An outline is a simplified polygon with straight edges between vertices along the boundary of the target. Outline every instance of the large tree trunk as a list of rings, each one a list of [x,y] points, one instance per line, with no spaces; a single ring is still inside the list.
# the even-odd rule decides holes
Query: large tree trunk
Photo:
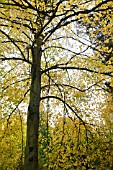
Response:
[[[35,41],[34,45],[32,49],[32,60],[31,77],[31,83],[30,96],[30,100],[28,109],[27,122],[27,131],[26,142],[25,159],[24,166],[24,170],[37,170],[38,168],[38,138],[39,120],[39,113],[40,101],[41,83],[41,49],[42,41],[41,37],[38,37]]]

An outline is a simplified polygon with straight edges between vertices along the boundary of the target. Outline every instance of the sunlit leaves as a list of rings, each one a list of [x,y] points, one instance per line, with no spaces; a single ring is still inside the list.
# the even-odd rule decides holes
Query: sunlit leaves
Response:
[[[18,114],[25,118],[26,108],[28,101],[30,87],[30,82],[32,71],[31,67],[33,59],[34,53],[33,49],[39,45],[35,43],[36,38],[43,37],[42,47],[40,49],[42,53],[40,70],[41,76],[41,99],[45,99],[47,100],[41,101],[40,108],[40,118],[42,115],[39,132],[39,158],[41,167],[57,169],[97,169],[107,168],[111,167],[111,157],[110,152],[112,148],[112,127],[113,125],[111,120],[112,114],[112,85],[113,83],[111,79],[113,67],[112,62],[112,30],[112,15],[111,6],[112,2],[97,0],[99,1],[84,1],[86,0],[76,1],[72,0],[66,1],[33,1],[6,0],[4,1],[0,1],[1,12],[0,10],[0,42],[1,46],[0,53],[0,59],[3,61],[8,60],[3,65],[2,71],[0,72],[2,77],[2,110],[3,128],[6,127],[6,119],[9,124],[8,135],[9,136],[3,139],[3,162],[6,163],[5,156],[8,158],[11,152],[14,158],[6,164],[12,168],[12,161],[15,157],[14,168],[18,158],[15,152],[10,151],[12,145],[6,146],[7,140],[14,143],[15,150],[19,155],[21,152],[18,148],[18,144],[20,147],[20,131],[16,125],[15,121],[20,125]],[[108,79],[111,84],[108,83],[109,88],[105,86]],[[108,164],[105,163],[109,154]],[[16,139],[16,131],[18,135]],[[103,157],[103,152],[106,155]]]
[[[49,162],[44,164],[45,168],[48,164],[48,169],[54,168],[57,169],[63,169],[61,168],[70,169],[78,169],[83,168],[81,169],[92,168],[97,168],[101,169],[102,168],[107,168],[112,166],[111,161],[112,157],[112,153],[110,155],[111,145],[107,144],[109,137],[108,138],[104,138],[104,134],[101,134],[101,128],[98,129],[98,131],[94,130],[93,131],[94,127],[92,125],[92,129],[90,126],[86,125],[86,127],[85,127],[79,122],[77,120],[70,117],[71,118],[66,118],[58,119],[58,121],[54,128],[51,129],[50,133],[51,139],[49,143],[49,147],[43,151],[46,157],[48,157]],[[106,144],[110,146],[110,148],[107,147]],[[101,147],[98,147],[100,144],[101,143]],[[54,160],[58,159],[57,160],[57,161]],[[46,154],[47,151],[47,156]],[[109,159],[108,157],[109,154]]]
[[[6,169],[15,169],[22,168],[23,162],[23,155],[25,144],[25,134],[24,136],[25,130],[25,124],[24,119],[20,116],[22,115],[15,115],[14,114],[8,123],[8,127],[7,124],[7,122],[2,118],[1,124],[2,126],[0,137],[0,145],[1,151],[0,149],[1,155],[1,166],[0,164],[1,169],[5,170]]]

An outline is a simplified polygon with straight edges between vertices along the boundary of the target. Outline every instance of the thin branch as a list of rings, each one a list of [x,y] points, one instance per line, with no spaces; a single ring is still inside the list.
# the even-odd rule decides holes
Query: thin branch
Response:
[[[105,0],[107,1],[103,1],[94,7],[90,9],[81,10],[76,12],[73,10],[73,13],[67,16],[65,16],[62,18],[61,19],[58,23],[53,29],[49,31],[50,33],[48,36],[47,34],[47,38],[46,36],[44,42],[48,40],[48,39],[55,31],[64,26],[66,26],[73,22],[78,21],[78,18],[74,19],[70,19],[71,18],[79,15],[80,14],[88,14],[95,11],[97,9],[108,2],[112,2],[112,0]],[[45,25],[42,29],[41,31],[43,31],[47,25]],[[52,20],[54,18],[51,18],[51,22]],[[71,20],[69,22],[68,18],[69,19]],[[54,16],[57,17],[57,15]]]
[[[93,87],[95,86],[99,86],[98,83],[99,83],[105,80],[106,79],[103,79],[93,84],[86,88],[82,89],[79,88],[71,85],[65,84],[57,84],[59,83],[54,84],[50,84],[50,87],[58,85],[56,86],[59,86],[64,87],[62,86],[70,88],[77,90],[81,92],[85,92],[89,90]],[[43,90],[44,88],[48,88],[48,85],[45,85],[44,87],[43,85],[41,89]]]
[[[19,165],[21,168],[23,164],[22,161],[24,153],[24,136],[23,127],[23,123],[22,116],[19,109],[18,108],[20,118],[21,128],[21,156],[19,162],[20,160]]]
[[[0,58],[1,61],[14,60],[23,61],[29,64],[32,64],[32,62],[29,62],[31,61],[24,59],[26,58],[22,59],[24,58],[20,58],[16,57],[18,58],[13,57],[9,58],[7,57],[3,57],[5,58]]]
[[[58,90],[62,98],[63,96],[62,95],[62,91],[60,87],[59,86],[52,77],[49,77],[50,75],[47,73],[45,73],[49,78],[54,84],[54,85]],[[49,85],[45,86],[48,87],[48,86]],[[40,88],[43,89],[43,88],[44,87]],[[51,86],[51,85],[50,84],[50,86]]]
[[[67,103],[65,102],[67,101],[65,101],[59,97],[51,95],[52,96],[49,96],[41,97],[40,100],[49,99],[47,98],[56,99],[60,101],[68,107],[76,116],[83,124],[85,127],[85,123],[82,119],[76,112],[77,111],[73,111],[75,110]]]
[[[61,49],[67,51],[76,55],[79,55],[87,51],[85,50],[88,50],[88,47],[84,50],[78,53],[75,52],[71,50],[64,47],[56,46],[51,45],[51,46],[45,48],[43,51],[50,48],[51,49],[52,48]]]
[[[24,78],[26,79],[19,80],[14,82],[10,84],[1,91],[3,92],[11,86],[15,84],[20,83],[27,80],[30,80],[30,78]]]
[[[29,88],[24,94],[24,96],[18,103],[11,113],[8,115],[7,122],[7,126],[8,128],[8,124],[11,116],[16,110],[16,108],[17,110],[19,106],[24,100],[24,99],[30,90]]]
[[[10,36],[4,31],[0,29],[0,32],[4,35],[12,42],[15,47],[17,47],[17,49],[21,52],[19,53],[23,56],[24,60],[25,58],[24,54],[20,48]]]

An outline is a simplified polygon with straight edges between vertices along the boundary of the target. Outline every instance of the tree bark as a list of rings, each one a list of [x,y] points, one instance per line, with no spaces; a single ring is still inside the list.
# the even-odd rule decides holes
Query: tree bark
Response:
[[[40,101],[41,83],[41,57],[42,53],[41,52],[42,39],[43,38],[39,37],[35,39],[35,42],[32,48],[32,60],[31,77],[31,84],[30,95],[30,99],[28,108],[27,123],[27,129],[26,144],[25,155],[24,170],[38,170],[38,138],[39,120],[39,113]]]

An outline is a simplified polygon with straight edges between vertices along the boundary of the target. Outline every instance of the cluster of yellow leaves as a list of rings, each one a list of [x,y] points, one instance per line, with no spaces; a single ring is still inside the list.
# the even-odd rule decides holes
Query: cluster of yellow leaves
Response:
[[[75,119],[65,118],[60,118],[53,128],[49,128],[51,129],[49,132],[50,138],[49,142],[48,147],[44,149],[44,151],[45,159],[49,161],[45,162],[44,167],[48,167],[48,169],[52,169],[50,168],[57,169],[70,169],[72,170],[77,169],[77,170],[81,169],[85,169],[89,167],[89,169],[98,168],[98,169],[109,168],[113,166],[112,163],[112,156],[111,151],[112,147],[112,143],[109,143],[109,139],[110,139],[107,135],[105,139],[106,132],[101,129],[102,128],[94,129],[96,128],[89,126],[91,125],[86,125],[86,127],[81,123]],[[43,147],[43,143],[42,141],[42,145]],[[101,142],[101,147],[100,145]]]
[[[24,120],[21,120],[20,122],[20,116],[15,115],[11,117],[8,123],[8,127],[7,128],[7,123],[2,117],[1,126],[0,140],[0,144],[1,162],[0,169],[5,170],[5,169],[10,170],[18,169],[19,167],[22,168],[23,160],[23,153],[25,145],[25,135],[22,138],[23,133],[25,134],[25,124]],[[24,122],[22,126],[21,124],[21,121]],[[23,128],[24,126],[24,129],[20,129]]]
[[[49,145],[44,135],[40,135],[41,142],[40,144],[41,154],[40,159],[46,167],[57,169],[84,169],[90,166],[90,169],[97,168],[99,169],[111,167],[112,165],[110,152],[112,148],[110,142],[110,149],[106,147],[106,140],[110,139],[111,136],[106,139],[106,133],[100,129],[96,132],[94,127],[93,129],[86,125],[87,129],[77,120],[73,121],[67,118],[64,121],[62,117],[55,126],[54,128],[50,128],[49,135],[48,134],[49,141]],[[25,24],[29,24],[32,19],[32,27],[38,29],[37,24],[34,22],[36,18],[34,13],[29,9],[23,10],[16,8],[11,7],[9,8],[4,8],[1,15],[2,19],[1,24],[4,20],[4,17],[10,27],[6,27],[12,39],[16,37],[17,39],[26,41],[28,44],[28,37],[23,36],[23,31],[29,35],[32,33],[28,30],[30,29],[26,29]],[[11,74],[7,75],[5,80],[3,80],[3,85],[6,89],[3,96],[6,101],[4,105],[4,112],[8,111],[6,109],[6,105],[11,102],[16,105],[24,96],[24,92],[27,87],[28,89],[27,81],[23,82],[18,86],[12,83],[18,80],[20,72],[25,76],[27,73],[26,65],[19,68],[17,67],[14,77],[13,78]],[[80,89],[84,89],[89,86],[84,82],[89,82],[89,85],[95,82],[99,79],[104,78],[99,74],[95,76],[94,74],[80,73],[77,69],[77,73],[73,71],[71,75],[66,74],[66,71],[58,72],[50,71],[49,76],[51,76],[51,85],[55,80],[55,83],[64,84],[70,84],[70,77],[71,79],[71,85],[79,87]],[[112,71],[112,66],[107,66],[101,62],[98,58],[100,56],[100,52],[105,53],[111,53],[111,48],[104,46],[98,41],[95,42],[100,45],[98,45],[98,50],[101,51],[96,53],[90,58],[86,59],[78,57],[78,56],[72,60],[70,65],[78,67],[85,67],[90,68],[99,72]],[[15,167],[17,162],[18,156],[21,151],[18,151],[19,139],[15,138],[17,130],[13,131],[8,131],[8,138],[3,139],[2,145],[4,146],[3,151],[3,164],[7,165],[5,168],[13,166]],[[112,20],[111,13],[107,12],[107,16],[105,23],[104,18],[102,19],[103,16],[106,12],[101,12],[93,15],[94,22],[92,23],[92,19],[86,15],[82,14],[78,15],[78,19],[83,19],[84,22],[91,24],[96,28],[96,24],[100,23],[101,27],[99,31],[104,35],[109,36],[105,39],[104,43],[109,43],[110,38],[107,38],[112,36]],[[65,92],[65,96],[66,100],[70,105],[73,103],[73,108],[79,107],[80,109],[82,101],[80,101],[86,97],[86,92],[78,92],[77,90],[73,90],[64,86],[61,87],[57,85],[50,90],[50,94],[53,94],[61,97],[59,93],[59,88],[62,92]],[[52,62],[48,62],[48,67],[50,67],[57,63],[65,62],[69,59],[66,54],[63,54],[61,49],[56,49],[52,51],[48,50],[48,56],[48,61],[52,60]],[[75,1],[71,0],[63,4],[60,5],[56,14],[60,14],[66,10],[64,9],[70,9],[74,4],[78,5],[78,8],[82,10],[88,7],[90,3],[83,5],[84,1]],[[104,116],[104,120],[106,120],[109,131],[112,122],[107,119],[107,115],[111,116],[110,115],[112,111],[112,107],[111,99],[107,107]],[[9,53],[14,52],[10,43],[3,48],[5,52]],[[46,10],[45,3],[44,1],[37,1],[40,10]],[[42,86],[44,87],[48,81],[48,75],[42,75]],[[60,102],[55,101],[54,104],[51,102],[54,108],[53,112],[57,112]],[[90,33],[90,37],[93,38],[99,33],[98,30],[93,30]],[[86,109],[87,103],[84,102],[84,107],[87,113],[89,110],[95,113],[94,109],[90,108]],[[6,161],[10,155],[10,152],[13,156],[13,158],[6,164]],[[42,68],[46,69],[47,66],[43,60],[42,63]],[[18,155],[12,153],[13,146],[14,145],[14,150],[17,151]],[[40,130],[42,130],[44,134],[47,133],[47,129],[45,128]],[[46,90],[43,90],[43,95],[47,95],[47,87]],[[12,141],[13,144],[6,145],[7,141]],[[53,10],[56,6],[54,1],[50,3],[53,4]],[[35,7],[35,1],[29,2]],[[42,156],[42,149],[45,156],[45,160]],[[66,35],[73,36],[69,31]],[[22,50],[24,46],[18,43]],[[103,134],[101,137],[98,132],[102,132]],[[44,103],[40,106],[43,108],[45,107]],[[58,18],[55,20],[56,24],[59,20]],[[82,47],[80,44],[80,51],[82,51]],[[53,57],[57,53],[58,57]],[[14,165],[12,163],[15,156]],[[13,126],[13,130],[16,125],[15,123]],[[87,116],[91,117],[88,112]],[[10,84],[10,88],[7,88],[9,85]],[[68,27],[64,30],[68,29],[70,28]],[[52,44],[52,45],[56,45],[56,43]],[[100,143],[103,145],[100,147]],[[105,153],[104,158],[103,153]],[[98,1],[97,4],[101,1]],[[59,106],[62,108],[62,105]],[[20,2],[19,0],[16,2]],[[49,44],[47,41],[47,45]],[[62,53],[64,57],[62,57]],[[72,76],[77,75],[74,77]],[[19,133],[20,136],[20,130]]]

